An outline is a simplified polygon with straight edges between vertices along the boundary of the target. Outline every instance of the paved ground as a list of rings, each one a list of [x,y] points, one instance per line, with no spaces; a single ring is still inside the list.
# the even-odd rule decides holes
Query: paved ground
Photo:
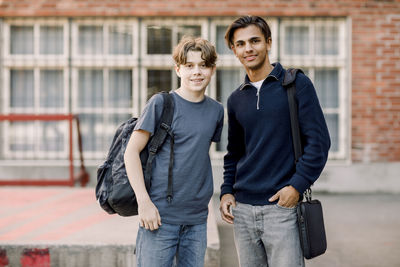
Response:
[[[0,187],[0,266],[16,267],[21,266],[49,266],[38,262],[50,262],[52,267],[126,267],[135,266],[135,258],[134,253],[136,236],[138,224],[137,217],[123,217],[116,215],[109,215],[103,211],[95,200],[94,188],[44,187]],[[219,239],[214,214],[210,212],[208,227],[208,240],[206,256],[207,266],[217,267],[219,262]],[[29,265],[28,262],[36,262],[36,265]]]
[[[7,255],[10,261],[8,266],[20,266],[21,260],[29,261],[32,253],[42,253],[42,261],[46,260],[46,250],[24,252],[21,248],[51,248],[47,252],[47,256],[51,256],[51,262],[57,262],[54,266],[88,266],[123,267],[134,266],[134,243],[137,224],[135,217],[125,218],[107,215],[94,200],[94,188],[32,188],[0,187],[0,247],[0,265]],[[400,194],[381,194],[316,194],[316,198],[320,199],[323,205],[328,244],[327,254],[306,262],[306,267],[400,267]],[[209,223],[209,238],[208,251],[212,252],[207,261],[212,266],[217,266],[215,259],[220,249],[219,260],[221,267],[234,267],[238,266],[236,253],[233,240],[232,226],[225,223],[220,219],[218,195],[214,195],[212,205],[216,215],[211,212]],[[19,259],[12,259],[16,254]]]
[[[311,260],[306,261],[306,267],[400,267],[400,195],[384,194],[327,194],[329,195],[316,194],[314,197],[322,201],[323,207],[325,223],[327,233],[328,249],[326,254]],[[216,215],[218,228],[220,236],[221,256],[221,267],[233,267],[238,266],[236,253],[233,240],[232,226],[225,223]],[[217,211],[218,196],[214,196],[214,206]]]

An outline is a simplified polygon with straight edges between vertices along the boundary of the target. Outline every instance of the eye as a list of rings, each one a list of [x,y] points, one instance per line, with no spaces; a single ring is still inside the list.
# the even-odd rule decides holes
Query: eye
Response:
[[[193,64],[189,63],[187,64],[186,65],[187,68],[192,68],[193,66]]]
[[[244,45],[243,44],[242,42],[239,42],[235,44],[236,47],[240,47]]]
[[[205,63],[201,64],[200,68],[201,67],[202,68],[207,68],[206,64]]]

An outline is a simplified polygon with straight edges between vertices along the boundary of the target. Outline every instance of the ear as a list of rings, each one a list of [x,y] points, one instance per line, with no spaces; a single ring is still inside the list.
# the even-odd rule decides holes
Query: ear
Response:
[[[231,49],[236,57],[237,57],[236,50],[234,45],[231,45]]]
[[[180,71],[180,66],[176,64],[175,64],[174,68],[176,73],[179,78],[181,78]]]
[[[267,51],[270,51],[272,46],[272,40],[270,36],[267,41]]]
[[[216,70],[216,66],[213,66],[212,69],[212,74],[210,75],[214,75],[214,74]]]

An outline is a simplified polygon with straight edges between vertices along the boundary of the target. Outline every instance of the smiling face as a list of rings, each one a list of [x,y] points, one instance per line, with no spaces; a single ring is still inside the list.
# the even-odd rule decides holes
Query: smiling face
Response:
[[[203,93],[208,85],[215,70],[215,67],[207,66],[205,61],[202,57],[202,51],[188,51],[187,55],[186,64],[176,65],[175,69],[177,74],[181,79],[181,90],[185,90],[189,92]]]
[[[271,39],[269,38],[267,43],[261,30],[257,26],[253,25],[249,25],[248,27],[236,29],[233,35],[232,42],[233,42],[232,49],[234,53],[239,60],[244,66],[246,70],[257,71],[270,64],[268,56],[268,52],[271,48]]]

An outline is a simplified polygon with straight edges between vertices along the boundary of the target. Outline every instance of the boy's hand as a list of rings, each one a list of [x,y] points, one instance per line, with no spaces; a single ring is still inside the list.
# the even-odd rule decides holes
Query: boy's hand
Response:
[[[149,199],[138,203],[138,210],[139,222],[140,226],[152,231],[158,229],[161,224],[161,218],[159,214],[158,210],[151,200]]]
[[[299,200],[299,193],[293,186],[289,185],[289,186],[284,187],[269,199],[270,202],[273,202],[279,199],[278,203],[276,203],[280,206],[290,208],[296,206]]]
[[[220,211],[222,219],[228,223],[233,224],[234,217],[231,212],[231,207],[236,207],[236,202],[234,196],[231,194],[226,194],[222,196],[220,203]]]

